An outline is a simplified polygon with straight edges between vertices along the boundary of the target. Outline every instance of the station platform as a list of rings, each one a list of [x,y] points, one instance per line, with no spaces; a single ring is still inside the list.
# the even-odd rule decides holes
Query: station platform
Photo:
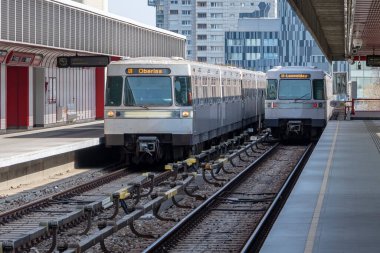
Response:
[[[271,230],[260,252],[265,253],[280,252],[285,253],[316,253],[378,252],[380,240],[380,139],[380,120],[356,121],[330,121],[327,126],[294,188]]]
[[[61,154],[99,145],[103,142],[104,130],[104,121],[94,121],[92,122],[75,124],[58,127],[47,128],[36,130],[18,132],[0,135],[0,168],[7,167],[31,161]]]

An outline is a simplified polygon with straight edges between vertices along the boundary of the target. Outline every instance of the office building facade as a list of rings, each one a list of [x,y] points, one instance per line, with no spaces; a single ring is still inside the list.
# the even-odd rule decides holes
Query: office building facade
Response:
[[[238,21],[242,18],[275,18],[277,14],[276,6],[277,8],[276,0],[269,0],[265,1],[259,0],[239,1],[223,0],[149,0],[148,5],[156,7],[156,25],[158,27],[182,34],[187,36],[187,57],[188,59],[217,64],[226,64],[225,51],[225,31],[236,31],[238,28]]]
[[[156,7],[156,26],[187,36],[187,59],[217,64],[223,64],[255,70],[266,71],[274,66],[315,66],[329,72],[336,71],[347,71],[347,63],[334,63],[333,69],[314,40],[292,9],[286,0],[268,0],[250,1],[244,0],[240,1],[228,0],[148,0],[148,5]]]

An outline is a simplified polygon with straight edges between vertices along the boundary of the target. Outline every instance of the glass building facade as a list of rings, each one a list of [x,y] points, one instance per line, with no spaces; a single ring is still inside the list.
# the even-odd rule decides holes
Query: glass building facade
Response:
[[[315,66],[331,73],[332,71],[329,63],[310,34],[289,5],[286,0],[278,0],[278,18],[273,19],[251,18],[242,18],[239,22],[239,26],[237,31],[228,31],[225,33],[226,41],[226,64],[254,70],[266,71],[275,66]],[[341,71],[347,71],[344,61],[342,66],[336,67]]]

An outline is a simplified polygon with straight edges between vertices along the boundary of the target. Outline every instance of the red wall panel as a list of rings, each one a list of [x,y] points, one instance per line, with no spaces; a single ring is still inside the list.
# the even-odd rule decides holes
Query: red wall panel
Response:
[[[29,115],[29,98],[28,67],[21,67],[7,66],[7,104],[7,121],[7,128],[27,127],[29,122],[28,113]]]
[[[96,119],[103,119],[104,117],[104,99],[105,79],[105,68],[101,67],[97,67],[95,72],[96,90],[96,98],[95,96],[96,102]]]

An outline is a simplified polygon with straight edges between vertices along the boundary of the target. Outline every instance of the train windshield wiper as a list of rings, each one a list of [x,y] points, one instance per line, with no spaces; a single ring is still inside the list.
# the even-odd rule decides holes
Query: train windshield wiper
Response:
[[[295,101],[300,100],[304,98],[309,95],[311,94],[309,93],[307,93],[299,97],[294,99]]]

